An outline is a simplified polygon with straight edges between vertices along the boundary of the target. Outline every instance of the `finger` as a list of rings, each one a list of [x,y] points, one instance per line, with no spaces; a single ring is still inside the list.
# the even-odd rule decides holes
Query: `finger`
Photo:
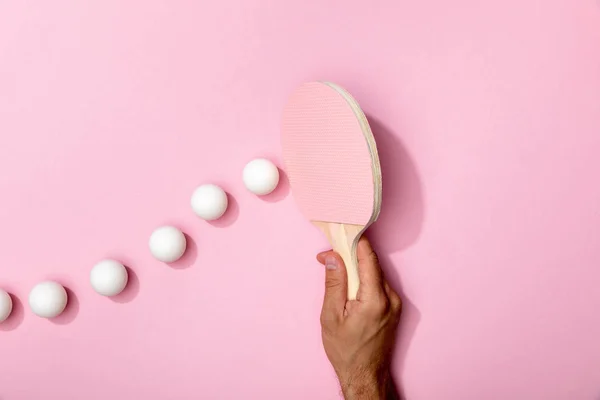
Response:
[[[324,258],[324,262],[326,274],[325,281],[325,292],[322,313],[322,317],[327,320],[343,318],[347,297],[347,276],[344,264],[340,256],[331,250]]]
[[[359,240],[357,247],[358,270],[360,283],[359,288],[359,298],[362,300],[383,295],[384,294],[383,281],[384,283],[382,271],[377,256],[366,236],[362,236]]]
[[[384,281],[384,289],[387,296],[390,302],[393,311],[397,313],[401,313],[402,307],[402,302],[400,297],[390,286],[387,282],[388,281]]]

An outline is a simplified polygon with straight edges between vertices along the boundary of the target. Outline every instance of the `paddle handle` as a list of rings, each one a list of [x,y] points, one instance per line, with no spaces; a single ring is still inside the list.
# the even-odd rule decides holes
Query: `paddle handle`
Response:
[[[347,296],[348,300],[356,300],[359,287],[359,282],[358,261],[356,251],[356,245],[364,230],[364,226],[358,225],[313,221],[313,223],[323,231],[332,247],[335,252],[338,253],[344,262],[347,273],[347,281],[348,285]]]

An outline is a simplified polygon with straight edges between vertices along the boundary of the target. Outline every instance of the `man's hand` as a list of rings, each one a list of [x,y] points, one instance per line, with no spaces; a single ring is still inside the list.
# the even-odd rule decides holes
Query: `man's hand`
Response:
[[[316,259],[326,266],[325,296],[321,315],[322,337],[325,351],[337,374],[346,400],[396,399],[397,395],[389,370],[396,331],[401,311],[401,301],[397,293],[392,290],[384,278],[376,255],[367,239],[362,236],[357,249],[360,284],[357,299],[352,301],[347,301],[347,276],[344,263],[337,253],[329,251],[318,254]]]

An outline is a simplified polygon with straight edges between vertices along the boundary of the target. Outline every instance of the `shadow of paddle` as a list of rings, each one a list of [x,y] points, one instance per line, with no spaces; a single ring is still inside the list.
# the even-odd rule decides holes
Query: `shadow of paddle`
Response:
[[[400,294],[403,304],[395,351],[393,367],[397,378],[396,386],[402,391],[401,379],[404,374],[406,357],[421,318],[421,313],[408,297],[403,293],[401,273],[403,265],[393,265],[391,257],[394,253],[407,249],[417,241],[421,233],[425,210],[422,184],[415,165],[410,155],[400,140],[398,135],[375,117],[368,115],[367,117],[377,144],[382,172],[382,208],[378,219],[368,230],[366,235],[372,242],[374,247],[377,252],[386,278],[390,285]]]

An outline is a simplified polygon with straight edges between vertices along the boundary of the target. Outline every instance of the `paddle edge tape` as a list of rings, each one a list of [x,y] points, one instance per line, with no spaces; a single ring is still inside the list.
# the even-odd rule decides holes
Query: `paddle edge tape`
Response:
[[[377,220],[381,211],[382,197],[382,174],[376,142],[366,116],[353,96],[346,90],[337,84],[327,81],[319,81],[322,83],[330,87],[340,94],[344,98],[355,114],[358,120],[367,143],[371,157],[374,188],[374,201],[375,199],[374,209],[371,218],[365,227],[366,228]]]

